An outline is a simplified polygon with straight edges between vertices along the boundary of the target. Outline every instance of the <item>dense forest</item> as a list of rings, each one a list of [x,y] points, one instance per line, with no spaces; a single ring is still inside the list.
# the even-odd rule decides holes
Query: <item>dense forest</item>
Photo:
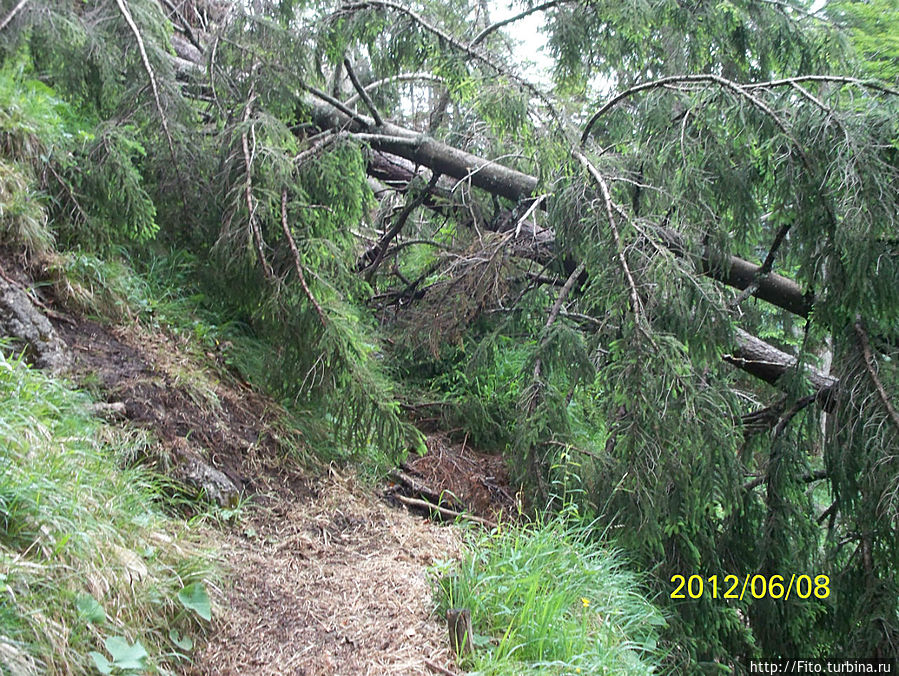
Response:
[[[113,285],[125,267],[166,281],[164,293],[189,299],[227,328],[209,340],[210,351],[292,411],[308,447],[377,475],[425,448],[424,430],[443,429],[505,459],[521,498],[522,518],[554,524],[577,520],[581,539],[612,544],[665,616],[656,666],[661,673],[738,673],[751,657],[894,657],[899,651],[899,5],[895,0],[638,0],[551,0],[542,3],[256,0],[242,4],[208,0],[4,0],[0,16],[0,239],[36,277],[77,306],[80,289]],[[726,576],[748,576],[771,588],[725,598]],[[11,543],[15,500],[0,491],[5,543]],[[705,580],[705,594],[686,585],[678,599],[677,576]],[[803,575],[809,589],[775,590],[778,574],[786,588]],[[545,67],[525,58],[543,44]],[[522,21],[541,28],[522,43]]]

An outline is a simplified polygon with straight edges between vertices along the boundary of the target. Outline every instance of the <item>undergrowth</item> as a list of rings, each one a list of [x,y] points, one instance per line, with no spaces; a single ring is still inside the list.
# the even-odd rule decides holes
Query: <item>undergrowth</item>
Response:
[[[120,458],[134,454],[133,445],[145,443],[147,438],[102,424],[88,413],[89,398],[17,361],[0,355],[0,531],[0,671],[17,674],[50,673],[166,673],[190,652],[192,640],[211,616],[204,581],[211,573],[209,562],[182,524],[164,517],[158,503],[160,489],[152,476],[140,468],[120,468]]]
[[[657,645],[658,635],[666,623],[659,611],[641,594],[639,577],[624,569],[619,555],[599,541],[571,506],[551,518],[520,526],[503,525],[495,532],[474,537],[463,560],[442,569],[436,583],[440,612],[450,608],[469,608],[473,623],[473,653],[464,665],[477,674],[653,674],[661,658]]]

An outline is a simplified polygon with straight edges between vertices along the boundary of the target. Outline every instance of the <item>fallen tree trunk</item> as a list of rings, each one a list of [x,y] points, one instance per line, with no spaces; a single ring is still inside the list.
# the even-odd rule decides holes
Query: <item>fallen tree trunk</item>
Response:
[[[799,285],[782,275],[770,274],[756,279],[757,266],[736,257],[707,251],[702,259],[703,272],[736,288],[743,289],[754,283],[758,284],[757,296],[763,299],[779,298],[789,311],[806,317],[811,308],[811,299],[803,294]],[[744,371],[773,385],[791,369],[796,368],[797,358],[738,328],[735,337],[735,348],[724,359]],[[549,230],[539,227],[532,221],[523,222],[519,246],[512,249],[512,253],[546,264],[554,257],[554,234]],[[409,160],[385,158],[381,149],[373,154],[371,166],[377,178],[398,189],[416,176],[416,168]],[[826,400],[837,384],[838,380],[805,365],[804,370],[820,401]],[[672,229],[664,228],[659,231],[665,246],[678,255],[689,255],[683,237]],[[445,199],[450,199],[450,186],[443,185],[437,188]]]
[[[496,195],[517,201],[532,197],[538,186],[537,178],[487,159],[463,151],[407,129],[389,123],[379,126],[360,115],[353,119],[325,103],[311,102],[313,120],[321,129],[342,129],[350,132],[376,150],[403,158]],[[814,301],[794,281],[777,274],[760,275],[761,266],[731,255],[719,254],[706,249],[701,253],[700,272],[742,291],[757,281],[758,287],[752,295],[788,311],[806,317]],[[671,229],[661,229],[661,243],[678,255],[686,255],[688,248],[682,235]],[[379,165],[381,180],[385,178],[383,171],[388,166],[382,161]]]
[[[322,129],[348,131],[375,150],[405,159],[448,177],[466,181],[472,186],[512,200],[519,201],[532,197],[538,186],[538,178],[441,143],[425,135],[388,122],[377,125],[370,119],[358,113],[351,117],[332,105],[311,98],[305,101],[314,123]],[[700,272],[742,291],[752,285],[757,286],[752,295],[800,316],[807,316],[814,302],[794,281],[777,274],[760,275],[761,266],[731,255],[718,254],[705,249],[700,255]],[[746,372],[773,384],[797,364],[796,358],[743,331],[737,331],[734,351],[724,359]],[[521,254],[544,262],[552,253],[555,235],[550,231],[533,226],[532,246],[520,249]],[[404,167],[383,157],[372,175],[390,183],[389,172],[398,171],[392,178],[399,182],[411,178],[417,167]],[[662,244],[678,255],[688,255],[688,247],[682,235],[671,229],[661,229],[660,234]],[[819,394],[831,393],[838,384],[837,380],[806,366],[810,381]],[[178,69],[185,78],[198,77],[203,70],[192,60]]]
[[[729,354],[724,355],[725,361],[758,378],[776,386],[779,380],[789,371],[798,367],[798,361],[796,357],[780,350],[743,330],[737,329],[735,336],[736,349]],[[826,400],[839,384],[839,380],[807,365],[803,365],[803,372],[815,391],[819,401]]]

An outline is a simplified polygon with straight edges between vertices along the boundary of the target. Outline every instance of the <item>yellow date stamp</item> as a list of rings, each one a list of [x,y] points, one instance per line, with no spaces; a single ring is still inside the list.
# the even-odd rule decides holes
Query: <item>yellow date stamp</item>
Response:
[[[707,576],[674,574],[669,581],[675,586],[670,595],[671,599],[699,599],[703,597],[742,600],[747,597],[754,599],[769,598],[779,600],[787,600],[791,598],[810,599],[827,599],[830,595],[830,578],[826,575],[793,574],[789,576],[779,575],[747,574],[742,576],[732,574],[721,576],[715,575]]]

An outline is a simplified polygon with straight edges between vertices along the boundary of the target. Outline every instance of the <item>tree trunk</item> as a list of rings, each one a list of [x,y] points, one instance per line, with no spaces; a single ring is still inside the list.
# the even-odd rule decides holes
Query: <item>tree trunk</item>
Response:
[[[342,129],[355,133],[374,150],[401,157],[450,177],[468,182],[472,185],[495,195],[517,201],[532,197],[538,186],[537,178],[447,145],[422,134],[389,123],[377,128],[360,114],[359,119],[352,119],[326,104],[312,103],[313,119],[318,126],[325,129]],[[706,249],[701,254],[699,267],[701,272],[727,285],[743,290],[755,280],[761,266],[731,255],[713,253]],[[793,281],[780,275],[772,273],[760,278],[757,289],[752,295],[803,317],[808,316],[813,300]],[[685,255],[688,248],[682,235],[668,228],[660,230],[662,244],[679,255]],[[383,179],[386,166],[383,157],[377,164],[376,174]]]

